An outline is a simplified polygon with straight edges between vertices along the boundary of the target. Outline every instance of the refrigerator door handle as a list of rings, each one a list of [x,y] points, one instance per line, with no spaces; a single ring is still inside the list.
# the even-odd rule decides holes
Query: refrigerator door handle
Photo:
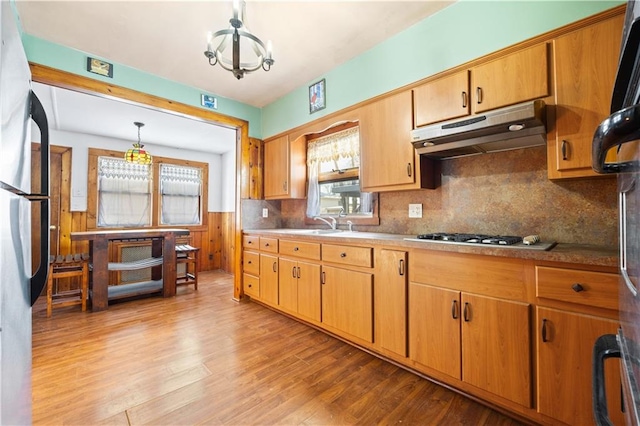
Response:
[[[598,426],[608,426],[613,424],[609,418],[607,406],[605,384],[604,361],[608,358],[621,358],[620,347],[615,334],[607,334],[601,336],[597,339],[593,350],[592,367],[593,369],[592,374],[593,386],[592,390],[594,417],[595,421]]]
[[[38,269],[34,275],[30,280],[31,294],[31,307],[33,305],[41,293],[48,280],[50,235],[49,226],[49,158],[50,150],[48,128],[48,123],[45,111],[41,103],[35,94],[31,91],[31,101],[30,110],[32,118],[40,130],[41,136],[41,195],[32,194],[31,200],[40,203],[40,232],[41,236],[40,249],[40,260]]]
[[[637,171],[640,167],[637,161],[630,161],[614,163],[606,163],[606,157],[609,150],[625,143],[640,139],[640,104],[636,104],[616,112],[611,115],[600,124],[594,135],[592,147],[592,167],[597,173],[608,174]]]

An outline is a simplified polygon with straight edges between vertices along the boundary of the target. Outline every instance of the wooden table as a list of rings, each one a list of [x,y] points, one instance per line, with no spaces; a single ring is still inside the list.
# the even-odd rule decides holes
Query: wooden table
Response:
[[[78,232],[71,232],[71,241],[89,241],[89,249],[91,261],[93,266],[91,299],[93,312],[108,309],[109,263],[109,242],[120,240],[153,240],[152,247],[152,256],[157,257],[162,256],[163,260],[161,273],[152,279],[162,278],[162,293],[164,297],[173,297],[176,293],[176,258],[175,247],[176,237],[189,235],[189,229],[138,229],[134,230],[113,230]]]

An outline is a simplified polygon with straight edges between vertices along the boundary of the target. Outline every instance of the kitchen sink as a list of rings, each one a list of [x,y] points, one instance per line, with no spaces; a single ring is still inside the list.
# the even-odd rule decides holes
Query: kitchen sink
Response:
[[[291,229],[289,230],[283,231],[287,233],[301,234],[312,235],[320,235],[340,233],[344,232],[343,230],[335,229]]]

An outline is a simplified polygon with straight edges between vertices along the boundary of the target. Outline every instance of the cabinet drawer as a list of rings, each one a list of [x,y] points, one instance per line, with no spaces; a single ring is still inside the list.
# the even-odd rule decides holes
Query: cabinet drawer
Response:
[[[358,247],[327,244],[322,244],[322,260],[324,261],[350,265],[353,266],[372,267],[372,253],[373,249],[369,247]]]
[[[618,275],[616,274],[548,267],[536,266],[536,293],[537,297],[554,299],[562,301],[610,309],[618,309]]]
[[[259,278],[245,273],[243,276],[243,283],[244,293],[252,297],[259,298],[260,294],[260,285]]]
[[[260,237],[260,250],[264,252],[277,253],[278,253],[278,239],[274,238]]]
[[[245,235],[243,237],[243,248],[248,248],[258,250],[259,246],[259,237],[257,236]]]
[[[320,244],[316,243],[288,240],[279,240],[279,253],[285,255],[294,256],[309,259],[316,260],[320,260]]]
[[[243,272],[255,275],[260,275],[260,262],[258,253],[247,251],[243,251]]]

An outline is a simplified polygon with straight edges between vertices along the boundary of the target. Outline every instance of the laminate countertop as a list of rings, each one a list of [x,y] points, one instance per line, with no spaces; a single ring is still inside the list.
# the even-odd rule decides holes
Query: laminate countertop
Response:
[[[426,240],[412,241],[406,239],[415,239],[417,235],[409,235],[351,231],[334,231],[327,229],[281,229],[260,229],[242,230],[247,234],[283,239],[291,239],[324,243],[334,243],[382,245],[386,247],[397,247],[407,249],[422,249],[461,253],[528,259],[539,261],[559,262],[607,267],[617,267],[619,261],[617,247],[558,243],[548,250],[542,250],[534,248],[512,248],[508,246],[460,244],[435,242]]]

